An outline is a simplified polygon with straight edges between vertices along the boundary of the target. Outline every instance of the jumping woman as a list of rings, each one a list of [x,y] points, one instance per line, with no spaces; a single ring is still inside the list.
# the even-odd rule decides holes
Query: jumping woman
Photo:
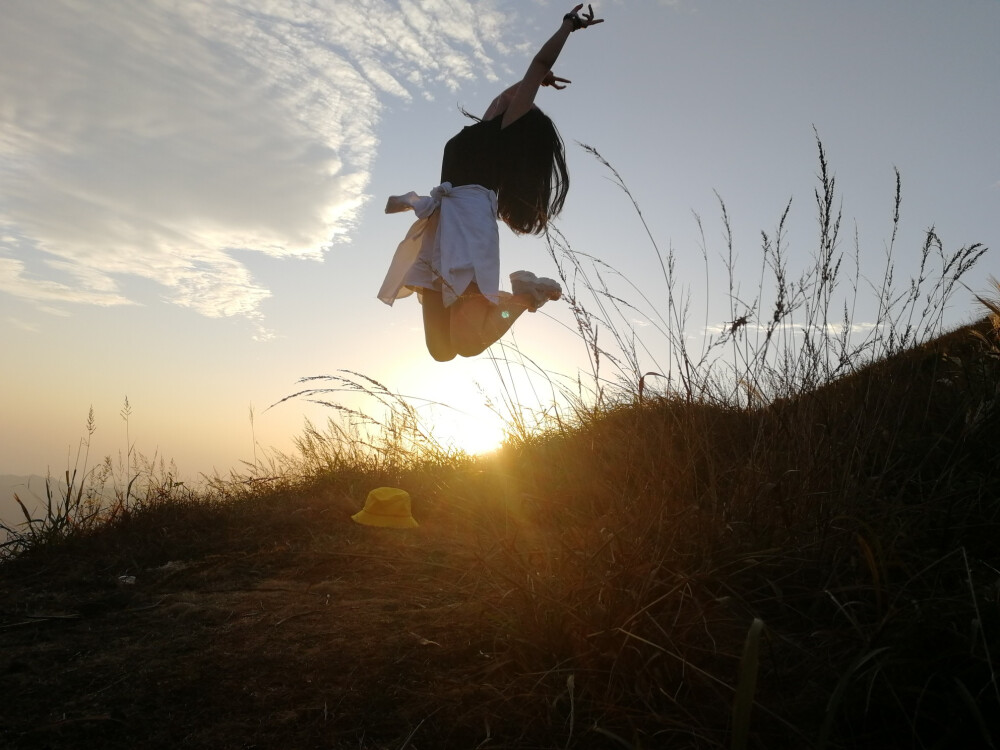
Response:
[[[499,219],[517,234],[542,234],[551,218],[561,212],[569,185],[563,142],[553,122],[533,103],[540,86],[562,89],[571,81],[554,75],[552,69],[570,33],[604,22],[595,18],[591,7],[581,16],[578,4],[533,58],[522,80],[498,95],[478,122],[465,128],[445,144],[440,184],[427,197],[412,193],[388,198],[386,213],[414,210],[418,218],[398,247],[378,297],[387,305],[416,291],[421,301],[426,344],[434,360],[448,361],[457,356],[476,356],[498,340],[526,310],[534,313],[543,303],[562,296],[558,282],[522,270],[510,274],[512,293],[499,290]]]

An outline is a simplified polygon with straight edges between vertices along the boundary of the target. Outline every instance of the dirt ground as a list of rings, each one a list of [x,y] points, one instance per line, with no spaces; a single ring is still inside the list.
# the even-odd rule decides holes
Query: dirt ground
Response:
[[[0,673],[4,674],[0,719],[0,746],[11,748],[346,748],[503,746],[504,727],[491,726],[488,707],[504,689],[491,685],[491,675],[502,662],[497,641],[475,593],[477,554],[459,523],[415,506],[420,528],[402,531],[356,525],[349,517],[360,506],[353,498],[335,494],[282,501],[283,507],[219,530],[211,539],[183,540],[185,521],[132,536],[162,535],[130,556],[139,562],[125,566],[113,540],[91,540],[88,545],[0,565]]]

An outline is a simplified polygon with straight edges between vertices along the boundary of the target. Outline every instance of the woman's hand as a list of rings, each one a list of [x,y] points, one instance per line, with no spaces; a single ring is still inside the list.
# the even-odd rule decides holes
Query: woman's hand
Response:
[[[535,55],[520,83],[508,90],[511,94],[509,103],[501,109],[501,103],[496,100],[487,112],[493,114],[503,111],[501,128],[505,128],[531,110],[538,90],[543,86],[550,86],[560,90],[569,80],[557,77],[551,72],[564,45],[572,31],[603,22],[603,19],[594,19],[592,7],[588,6],[589,11],[582,17],[577,14],[584,5],[578,4],[564,19],[558,30],[546,41]],[[488,116],[484,119],[493,119]]]
[[[602,23],[605,19],[595,19],[591,3],[587,5],[588,11],[581,16],[578,12],[582,9],[583,5],[582,3],[575,7],[572,11],[564,16],[564,21],[570,21],[573,25],[573,31],[593,25]]]
[[[550,69],[540,83],[542,87],[550,86],[558,90],[566,89],[566,85],[572,82],[568,79],[562,78],[554,75]]]

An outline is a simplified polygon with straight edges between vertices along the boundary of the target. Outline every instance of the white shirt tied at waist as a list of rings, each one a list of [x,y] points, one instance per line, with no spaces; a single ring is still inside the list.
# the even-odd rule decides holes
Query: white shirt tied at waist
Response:
[[[453,186],[446,181],[430,191],[430,196],[419,196],[415,192],[390,197],[385,210],[392,213],[414,210],[418,217],[397,249],[377,297],[388,305],[420,288],[441,290],[444,305],[449,307],[474,281],[482,294],[496,304],[499,299],[499,234],[497,224],[497,198],[495,192],[479,185]]]

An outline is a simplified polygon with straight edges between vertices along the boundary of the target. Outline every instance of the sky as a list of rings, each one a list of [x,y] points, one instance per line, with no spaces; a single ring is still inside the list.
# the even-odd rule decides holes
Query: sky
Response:
[[[467,122],[459,108],[481,113],[500,90],[515,82],[571,5],[538,0],[7,0],[0,34],[0,474],[59,474],[73,466],[91,407],[96,424],[88,461],[133,451],[174,462],[181,479],[221,474],[293,448],[307,418],[320,426],[338,411],[294,397],[302,377],[341,374],[363,384],[367,377],[412,400],[443,442],[474,450],[489,448],[503,433],[494,412],[508,398],[545,404],[546,379],[513,392],[502,377],[510,352],[439,364],[426,355],[415,298],[387,307],[374,296],[412,217],[382,212],[387,195],[429,191],[439,179],[442,145]],[[806,267],[816,248],[817,134],[837,181],[847,252],[857,243],[861,278],[882,278],[898,168],[902,181],[902,208],[895,255],[900,280],[914,273],[924,231],[933,225],[948,251],[977,242],[991,248],[952,299],[948,322],[965,323],[979,311],[973,299],[1000,270],[1000,149],[997,144],[1000,1],[842,0],[616,0],[594,6],[606,23],[572,34],[554,70],[573,82],[562,92],[544,88],[536,101],[555,120],[565,140],[572,182],[566,208],[555,225],[575,250],[609,263],[656,304],[666,296],[655,248],[674,252],[680,286],[690,295],[693,337],[730,318],[727,278],[716,263],[725,250],[719,200],[724,200],[748,297],[760,272],[761,231],[772,233],[790,200],[786,237],[791,267]],[[566,304],[554,303],[519,321],[507,339],[525,356],[520,365],[571,379],[587,368],[587,354]],[[541,238],[515,236],[501,227],[502,275],[523,268],[551,277],[557,270]],[[642,211],[645,227],[610,172],[580,144],[592,145],[619,172]],[[862,300],[857,321],[873,314]]]

